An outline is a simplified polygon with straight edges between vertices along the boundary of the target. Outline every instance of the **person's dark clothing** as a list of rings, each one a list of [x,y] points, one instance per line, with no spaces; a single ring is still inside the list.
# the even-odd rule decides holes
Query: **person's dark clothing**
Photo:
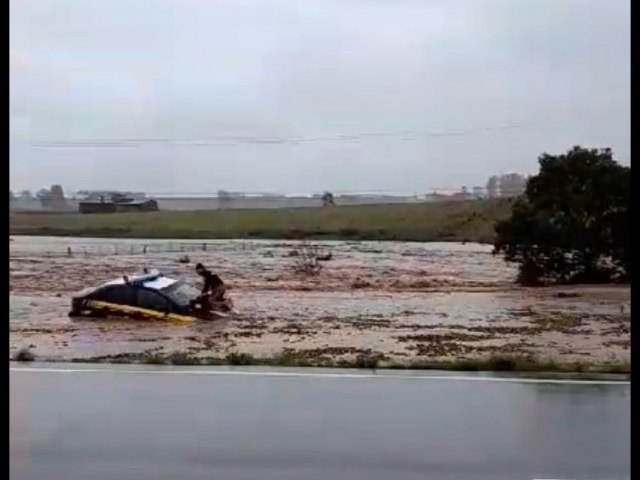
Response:
[[[224,286],[224,282],[220,278],[219,276],[206,269],[204,269],[197,273],[204,279],[204,285],[202,290],[202,294],[214,293],[217,289],[218,291],[221,286]]]

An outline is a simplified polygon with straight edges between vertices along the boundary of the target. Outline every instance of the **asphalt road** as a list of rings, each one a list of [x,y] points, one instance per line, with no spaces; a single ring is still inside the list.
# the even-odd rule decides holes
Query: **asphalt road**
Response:
[[[546,479],[613,480],[630,478],[630,388],[628,382],[583,383],[489,378],[422,372],[360,375],[329,371],[304,370],[300,376],[293,370],[218,370],[160,367],[79,367],[75,365],[31,365],[25,368],[12,364],[10,375],[10,458],[12,479],[109,480],[165,479],[170,480],[325,480],[329,479],[404,480],[517,480]]]

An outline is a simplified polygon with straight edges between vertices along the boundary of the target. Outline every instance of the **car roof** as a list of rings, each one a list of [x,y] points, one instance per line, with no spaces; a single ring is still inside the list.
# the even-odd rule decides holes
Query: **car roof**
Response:
[[[134,285],[156,290],[160,290],[168,287],[178,282],[179,281],[162,275],[158,275],[153,277],[139,279],[135,277],[130,277],[126,282],[124,278],[117,279],[104,283],[100,288],[108,286],[119,285]]]
[[[179,280],[167,277],[157,271],[153,271],[142,275],[127,277],[126,282],[124,276],[102,284],[98,286],[85,289],[78,293],[76,296],[85,296],[111,286],[123,286],[127,285],[132,286],[140,286],[148,289],[157,290],[162,290],[171,286],[179,282]]]

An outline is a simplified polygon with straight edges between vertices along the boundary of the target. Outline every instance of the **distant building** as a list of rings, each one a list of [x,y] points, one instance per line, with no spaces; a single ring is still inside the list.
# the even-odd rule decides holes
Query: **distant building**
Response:
[[[110,190],[96,190],[92,191],[86,190],[77,191],[75,195],[83,201],[99,201],[102,199],[107,200],[111,200],[115,202],[130,201],[141,201],[147,198],[145,192],[129,192]]]
[[[513,197],[518,196],[524,193],[526,189],[527,182],[527,178],[525,176],[515,173],[509,173],[511,174],[502,175],[500,178],[500,196],[505,197]]]
[[[481,199],[485,197],[485,192],[483,187],[479,186],[475,186],[472,191],[473,193],[473,197],[476,199]]]
[[[454,193],[448,197],[449,200],[462,201],[467,201],[475,199],[473,193],[469,192],[468,188],[464,185],[459,192]]]
[[[63,191],[62,187],[59,185],[52,185],[51,189],[42,188],[36,195],[36,197],[41,204],[43,208],[57,210],[64,210],[66,207],[66,200]]]
[[[85,214],[108,213],[139,212],[154,212],[159,210],[158,203],[154,200],[150,199],[138,201],[129,201],[115,202],[112,200],[99,199],[101,200],[87,200],[79,202],[79,212]]]
[[[434,192],[426,194],[424,198],[425,202],[437,202],[446,201],[449,197],[446,195],[440,193]]]
[[[510,173],[502,175],[489,177],[486,188],[488,198],[509,197],[516,197],[523,194],[526,189],[528,179],[526,176],[516,173]]]

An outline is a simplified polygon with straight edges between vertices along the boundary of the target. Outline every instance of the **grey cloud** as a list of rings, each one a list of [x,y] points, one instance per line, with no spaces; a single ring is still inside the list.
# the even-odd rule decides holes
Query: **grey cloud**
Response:
[[[16,188],[35,187],[60,182],[69,189],[104,187],[146,189],[152,191],[198,191],[224,189],[259,191],[380,190],[423,191],[431,187],[483,184],[489,174],[511,171],[534,172],[537,155],[544,151],[560,152],[575,144],[612,147],[620,160],[629,163],[630,36],[628,0],[571,0],[347,1],[155,0],[82,2],[78,0],[15,1],[11,1],[11,184]],[[118,138],[200,139],[222,135],[287,137],[379,132],[475,130],[515,122],[530,125],[527,129],[494,131],[454,137],[396,138],[368,138],[358,142],[311,142],[306,144],[217,146],[213,147],[146,145],[134,149],[70,150],[32,148],[37,141]]]

